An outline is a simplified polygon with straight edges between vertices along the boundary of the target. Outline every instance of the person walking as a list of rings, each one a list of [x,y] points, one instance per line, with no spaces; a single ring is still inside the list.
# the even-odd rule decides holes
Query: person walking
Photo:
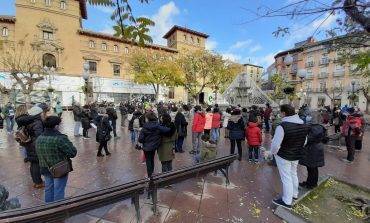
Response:
[[[34,188],[41,188],[45,186],[41,177],[39,161],[36,151],[36,147],[35,146],[37,138],[43,133],[44,129],[44,124],[42,118],[43,110],[38,106],[34,106],[29,109],[27,113],[23,112],[25,114],[17,116],[17,124],[19,128],[25,127],[25,134],[30,137],[29,141],[21,145],[25,147],[27,159],[30,163],[30,171],[32,180],[34,184]]]
[[[243,139],[244,141],[245,135],[245,125],[242,118],[241,113],[239,109],[234,109],[231,114],[231,116],[228,123],[227,128],[229,130],[230,150],[230,154],[234,154],[236,145],[238,148],[238,160],[241,161],[242,157],[242,145],[241,143]]]
[[[174,149],[174,145],[176,140],[176,128],[175,124],[171,121],[171,116],[166,113],[162,115],[161,120],[161,125],[170,129],[170,131],[162,134],[161,142],[157,152],[158,153],[158,157],[162,165],[162,173],[165,172],[172,171],[172,161],[175,157],[173,149]]]
[[[91,120],[92,120],[90,112],[89,107],[90,106],[86,105],[82,107],[84,108],[83,109],[81,113],[81,123],[83,130],[83,139],[89,139],[88,132],[91,127]]]
[[[182,114],[183,110],[182,108],[179,108],[177,114],[176,114],[174,123],[176,128],[177,134],[177,136],[175,144],[175,152],[183,153],[184,152],[183,148],[183,144],[184,140],[187,135],[187,129],[188,123],[186,119],[184,114],[183,113]]]
[[[273,200],[274,204],[290,209],[292,204],[293,198],[298,198],[298,185],[299,187],[297,172],[298,161],[302,158],[302,152],[309,130],[309,129],[295,112],[295,108],[288,104],[283,104],[280,109],[282,120],[281,124],[276,127],[275,133],[271,143],[271,151],[266,151],[268,156],[269,152],[274,155],[283,187],[282,197]]]
[[[60,101],[57,101],[56,105],[55,106],[55,112],[58,117],[61,118],[63,111],[63,109]]]
[[[256,118],[251,118],[249,121],[249,122],[245,131],[245,137],[247,141],[248,145],[249,153],[249,162],[259,163],[259,149],[262,143],[262,135],[261,130],[258,125],[257,120]]]
[[[104,107],[100,107],[98,112],[99,114],[96,121],[97,121],[97,127],[96,140],[99,144],[97,155],[99,157],[103,157],[102,151],[104,148],[105,152],[105,155],[108,156],[112,154],[108,151],[108,142],[111,138],[110,132],[112,131],[112,128],[109,122],[109,118]]]
[[[267,102],[266,107],[263,113],[263,116],[265,127],[266,132],[269,132],[270,130],[270,119],[272,111],[272,107],[271,109],[269,102],[268,104]]]
[[[3,115],[4,115],[7,128],[7,133],[12,135],[15,122],[14,117],[15,119],[15,109],[10,101],[9,101],[5,107],[4,107],[3,111]]]
[[[111,124],[113,132],[114,138],[116,139],[120,138],[117,136],[116,123],[118,118],[117,113],[116,111],[113,103],[109,103],[107,108],[106,111],[106,112],[108,116],[109,123]]]
[[[307,143],[304,147],[303,153],[303,157],[299,160],[299,164],[305,166],[307,170],[307,177],[306,181],[299,183],[299,186],[309,189],[313,189],[317,186],[319,173],[318,168],[325,166],[324,149],[324,143],[327,143],[328,139],[327,136],[327,132],[326,128],[319,123],[319,119],[316,115],[312,115],[312,120],[308,123],[310,128],[307,139]]]
[[[77,137],[81,136],[79,132],[80,132],[81,124],[81,120],[82,110],[80,105],[77,101],[73,106],[73,115],[75,123],[74,128],[74,136]]]
[[[219,133],[220,133],[219,129],[221,125],[221,115],[218,107],[215,107],[213,110],[212,123],[211,136],[210,138],[212,141],[217,143],[220,137]]]
[[[170,128],[165,127],[160,125],[156,116],[153,112],[147,112],[145,115],[146,122],[144,124],[139,136],[138,141],[143,144],[142,145],[142,149],[143,149],[146,161],[147,175],[149,178],[152,176],[154,169],[154,159],[155,153],[158,149],[160,146],[162,137],[161,136],[161,135],[170,131]]]
[[[192,154],[199,155],[200,151],[200,143],[201,137],[203,133],[206,120],[205,115],[199,105],[198,105],[194,107],[194,116],[192,124],[192,142],[193,150],[188,153]]]
[[[72,163],[71,159],[75,157],[77,153],[76,149],[66,135],[60,133],[57,129],[61,122],[60,118],[56,116],[47,116],[44,123],[45,127],[45,130],[39,137],[36,141],[36,152],[39,159],[41,173],[45,179],[45,202],[47,203],[57,201],[65,198],[65,189],[67,184],[69,172],[73,170],[72,167]],[[52,174],[50,171],[56,164],[60,164],[65,161],[69,167],[69,171],[67,171],[60,176],[56,176],[54,172]]]

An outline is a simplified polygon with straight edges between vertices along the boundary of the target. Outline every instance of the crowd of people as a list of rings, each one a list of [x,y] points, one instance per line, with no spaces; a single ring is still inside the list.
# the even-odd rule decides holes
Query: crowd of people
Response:
[[[238,160],[242,162],[244,140],[247,148],[247,160],[251,163],[258,163],[264,159],[271,159],[271,163],[277,165],[283,186],[282,197],[273,201],[275,204],[290,208],[293,201],[298,195],[298,186],[311,189],[317,186],[319,173],[318,168],[325,165],[324,152],[324,143],[328,142],[328,128],[334,127],[333,133],[340,133],[345,139],[348,155],[344,160],[349,163],[354,161],[355,150],[361,150],[363,137],[365,129],[365,123],[362,113],[352,107],[345,106],[341,109],[337,108],[312,111],[305,105],[301,107],[297,113],[292,105],[282,105],[279,110],[274,109],[268,104],[262,107],[253,106],[249,107],[233,106],[222,107],[218,105],[208,106],[170,103],[132,102],[122,102],[116,107],[114,103],[93,103],[82,106],[78,103],[74,103],[72,107],[74,122],[74,137],[82,137],[85,141],[90,139],[91,132],[96,133],[97,153],[98,157],[111,155],[108,142],[113,138],[118,140],[117,129],[117,122],[120,114],[120,128],[127,128],[133,148],[139,150],[146,165],[147,177],[151,177],[154,171],[156,153],[162,166],[162,172],[172,171],[175,153],[184,153],[188,148],[188,153],[192,156],[195,164],[207,160],[214,159],[217,155],[218,145],[222,135],[230,142],[230,154],[234,154],[237,147]],[[25,152],[24,162],[30,162],[30,174],[35,188],[45,188],[45,201],[50,202],[64,198],[64,192],[68,177],[68,173],[72,170],[72,158],[76,156],[77,151],[67,136],[58,131],[58,126],[62,123],[63,110],[59,102],[52,109],[45,103],[34,105],[30,108],[25,105],[20,105],[16,108],[9,102],[0,110],[0,129],[4,128],[3,119],[6,124],[6,132],[13,135]],[[297,170],[298,164],[305,166],[307,170],[307,178],[304,182],[298,183]],[[270,149],[262,149],[264,134],[271,134],[272,138]],[[188,129],[191,133],[191,149],[183,143],[188,136]],[[14,133],[14,123],[18,125]]]

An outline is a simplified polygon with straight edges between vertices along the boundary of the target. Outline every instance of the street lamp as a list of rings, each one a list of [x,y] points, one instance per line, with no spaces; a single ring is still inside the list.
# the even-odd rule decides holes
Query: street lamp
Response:
[[[44,68],[43,67],[45,73],[47,73],[48,77],[48,85],[47,92],[49,100],[50,106],[52,103],[52,95],[54,91],[53,87],[52,86],[52,77],[55,73],[56,68],[55,70],[54,66],[52,66],[50,67],[45,65]]]
[[[305,102],[306,98],[305,99],[306,94],[303,94],[303,82],[306,76],[306,72],[307,73],[305,69],[299,69],[298,72],[298,76],[300,79],[300,83],[301,87],[300,92],[301,90],[301,96],[303,96],[302,99],[303,99],[302,102],[302,106]]]
[[[84,90],[85,96],[85,103],[88,104],[89,100],[89,94],[91,93],[90,90],[90,86],[89,82],[90,74],[89,75],[90,66],[88,62],[85,62],[83,65],[83,74],[82,76],[85,82]]]
[[[355,105],[355,97],[356,97],[355,93],[356,89],[355,88],[356,82],[357,81],[353,80],[351,82],[351,89],[349,89],[350,91],[348,92],[352,94],[349,96],[350,101],[350,105],[353,106]]]
[[[293,62],[293,57],[288,53],[286,57],[284,58],[284,62],[287,67],[289,67]]]

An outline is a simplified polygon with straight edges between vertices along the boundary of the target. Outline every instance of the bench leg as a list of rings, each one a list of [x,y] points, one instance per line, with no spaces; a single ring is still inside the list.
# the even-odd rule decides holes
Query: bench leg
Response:
[[[228,170],[229,170],[229,166],[227,166],[223,169],[220,169],[221,173],[225,176],[226,180],[226,185],[229,185],[230,183],[229,179],[229,175]]]
[[[151,193],[153,205],[153,213],[156,214],[157,210],[157,188],[158,187],[154,186],[152,192],[151,190],[152,195]]]
[[[135,207],[136,212],[137,222],[140,223],[141,221],[140,207],[139,202],[139,194],[135,194],[133,198],[132,197],[132,201]]]

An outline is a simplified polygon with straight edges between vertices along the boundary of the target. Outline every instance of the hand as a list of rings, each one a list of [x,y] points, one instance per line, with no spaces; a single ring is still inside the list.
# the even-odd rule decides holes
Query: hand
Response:
[[[268,158],[272,157],[272,154],[270,150],[265,150],[263,153],[263,155],[265,159],[270,159]]]

